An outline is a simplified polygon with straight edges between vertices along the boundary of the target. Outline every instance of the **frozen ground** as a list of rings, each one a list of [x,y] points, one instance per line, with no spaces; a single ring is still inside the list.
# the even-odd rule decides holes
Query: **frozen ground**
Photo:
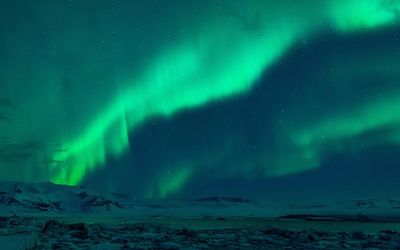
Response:
[[[49,183],[31,184],[13,183],[0,183],[0,243],[1,249],[182,249],[297,249],[336,249],[340,248],[357,249],[400,249],[400,201],[393,199],[374,200],[370,199],[333,202],[319,202],[303,204],[281,204],[253,201],[235,197],[212,197],[193,200],[133,200],[126,196],[119,194],[99,195],[93,194],[80,187],[59,186]]]
[[[253,228],[251,220],[242,226],[232,225],[229,219],[202,228],[183,225],[171,218],[167,219],[161,223],[158,221],[141,223],[137,222],[124,222],[108,220],[100,223],[84,222],[75,223],[67,222],[67,218],[61,220],[32,217],[9,217],[7,221],[7,225],[2,228],[4,232],[8,232],[9,236],[4,236],[4,241],[0,237],[1,249],[57,249],[102,249],[106,250],[119,249],[245,249],[367,249],[399,249],[400,243],[400,234],[392,230],[383,230],[371,233],[365,233],[359,230],[345,230],[350,228],[343,227],[344,231],[328,231],[308,228],[306,221],[302,229],[293,230],[271,227],[266,224],[262,226],[258,225]]]

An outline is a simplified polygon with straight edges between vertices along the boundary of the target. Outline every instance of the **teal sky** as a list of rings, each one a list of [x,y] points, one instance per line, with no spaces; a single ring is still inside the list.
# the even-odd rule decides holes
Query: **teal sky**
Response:
[[[198,193],[210,184],[219,182],[218,192],[235,191],[234,185],[256,185],[258,193],[263,194],[263,186],[281,179],[322,171],[316,178],[337,158],[343,159],[342,166],[356,160],[362,166],[371,157],[380,155],[382,147],[396,150],[400,143],[400,70],[398,66],[400,57],[400,1],[384,0],[223,1],[133,1],[123,0],[107,1],[27,0],[15,1],[7,0],[0,3],[0,180],[48,181],[73,185],[83,184],[110,191],[128,191],[140,196],[160,198]],[[395,157],[382,165],[382,172],[390,174],[399,159]],[[344,169],[338,166],[338,176]]]

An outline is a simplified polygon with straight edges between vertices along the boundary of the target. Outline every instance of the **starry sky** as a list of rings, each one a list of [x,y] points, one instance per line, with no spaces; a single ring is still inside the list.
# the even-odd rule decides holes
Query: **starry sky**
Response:
[[[275,199],[309,199],[399,195],[400,184],[396,178],[400,171],[400,0],[249,0],[205,0],[201,1],[123,0],[38,0],[0,1],[0,180],[45,181],[71,185],[84,185],[100,191],[129,192],[138,197],[160,198],[214,195],[238,195]]]

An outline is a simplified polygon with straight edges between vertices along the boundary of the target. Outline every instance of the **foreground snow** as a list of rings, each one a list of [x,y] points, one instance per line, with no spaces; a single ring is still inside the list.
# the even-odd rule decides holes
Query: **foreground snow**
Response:
[[[331,202],[297,203],[285,204],[253,201],[237,197],[208,197],[191,200],[135,200],[121,194],[94,194],[81,187],[62,186],[49,183],[26,183],[8,182],[0,184],[0,243],[1,249],[67,249],[219,249],[276,249],[287,248],[326,249],[348,248],[352,249],[367,248],[383,248],[394,249],[400,246],[400,201],[396,199],[372,199]]]
[[[246,227],[228,227],[197,229],[166,224],[149,223],[66,223],[52,219],[45,222],[41,221],[36,218],[24,218],[14,217],[9,219],[7,223],[3,228],[10,232],[14,232],[14,236],[8,236],[9,242],[2,241],[0,236],[1,249],[30,249],[23,248],[24,244],[21,238],[27,235],[22,232],[28,230],[36,233],[34,243],[29,245],[38,249],[102,249],[106,250],[119,249],[240,249],[286,249],[290,248],[313,249],[397,249],[400,244],[400,233],[390,230],[385,230],[375,233],[365,233],[361,231],[353,231],[349,232],[343,231],[323,231],[312,229],[292,230],[269,227],[252,227],[251,221]]]

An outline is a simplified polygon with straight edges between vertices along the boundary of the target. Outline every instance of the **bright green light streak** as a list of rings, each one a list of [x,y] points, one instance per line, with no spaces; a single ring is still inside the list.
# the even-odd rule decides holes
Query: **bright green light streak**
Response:
[[[381,26],[392,24],[399,19],[400,1],[384,0],[349,0],[347,1],[333,1],[332,8],[332,14],[336,27],[344,31],[349,31],[375,28]]]
[[[193,173],[193,167],[189,165],[174,169],[172,173],[171,171],[164,175],[162,175],[157,186],[151,188],[147,192],[147,198],[165,198],[170,195],[180,190],[188,181],[192,177]]]
[[[369,131],[379,128],[390,127],[396,125],[400,125],[400,96],[396,96],[392,98],[386,96],[384,99],[363,107],[357,111],[353,111],[341,116],[337,116],[326,120],[320,124],[312,127],[306,132],[299,133],[294,137],[295,144],[303,146],[317,145],[324,141],[337,141],[358,136]]]
[[[322,24],[303,17],[305,13],[299,13],[298,17],[279,18],[275,21],[267,18],[262,21],[262,30],[252,31],[244,31],[227,24],[219,26],[206,32],[202,32],[195,38],[188,38],[180,42],[174,47],[157,57],[142,75],[122,85],[128,87],[79,135],[72,140],[68,140],[63,144],[70,151],[55,154],[54,159],[64,162],[51,167],[51,178],[53,182],[75,185],[79,183],[89,174],[106,163],[107,157],[122,154],[129,148],[128,133],[150,118],[160,116],[169,117],[183,110],[195,108],[214,101],[245,93],[251,90],[260,75],[275,62],[299,39],[318,30]],[[332,1],[327,9],[323,6],[317,11],[329,13],[328,16],[333,15],[333,25],[342,31],[348,31],[369,28],[391,23],[396,19],[398,4],[385,5],[386,1],[371,0],[349,1]],[[299,135],[296,141],[299,145],[310,144],[303,142],[316,140],[314,134]],[[352,129],[357,126],[353,124],[335,126],[336,131]],[[326,128],[322,127],[316,135],[324,132]],[[300,158],[307,158],[310,153],[306,153]]]
[[[231,36],[217,34],[211,35],[212,39],[205,39],[197,43],[191,42],[161,56],[141,79],[132,83],[133,87],[123,92],[121,97],[117,99],[113,105],[88,127],[86,132],[75,140],[65,143],[64,147],[69,148],[68,152],[55,156],[56,160],[65,161],[56,168],[53,182],[76,185],[89,173],[99,166],[104,164],[108,155],[113,155],[124,152],[129,146],[127,137],[128,131],[133,129],[151,117],[158,116],[170,116],[179,111],[200,106],[219,99],[246,92],[250,89],[267,65],[272,65],[290,45],[294,39],[296,32],[288,29],[286,25],[282,25],[279,33],[265,34],[263,36],[249,37],[229,47],[234,53],[223,52],[224,59],[207,59],[214,57],[212,49],[216,46],[222,48],[230,43]],[[220,45],[214,41],[215,37],[220,37]]]

